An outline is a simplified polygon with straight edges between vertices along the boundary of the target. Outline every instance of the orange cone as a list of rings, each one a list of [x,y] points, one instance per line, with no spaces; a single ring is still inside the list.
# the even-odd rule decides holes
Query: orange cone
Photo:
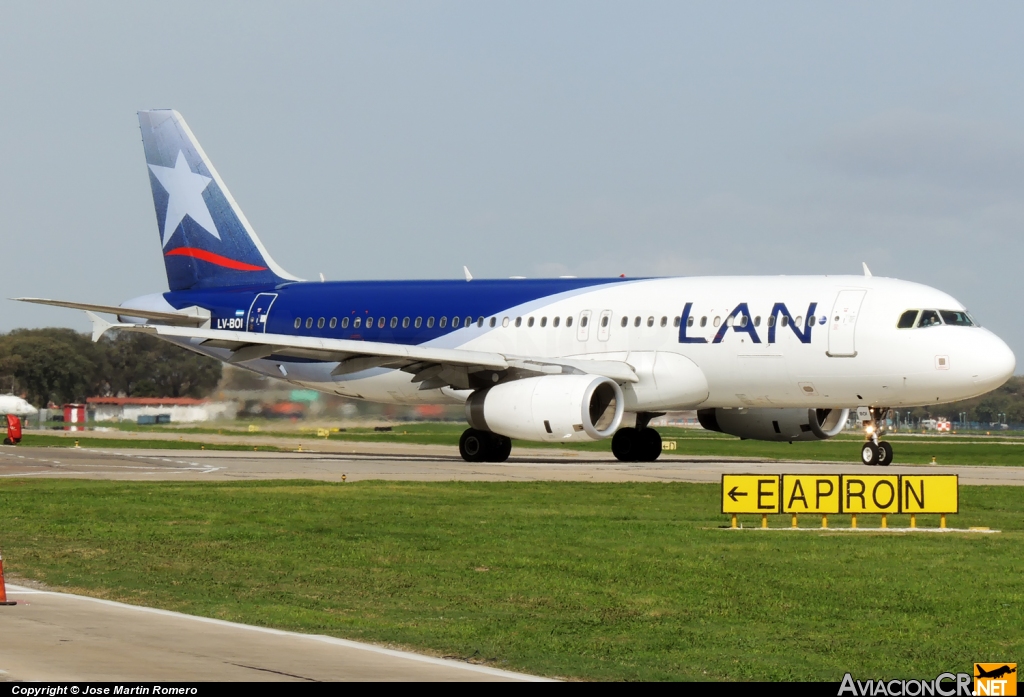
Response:
[[[3,572],[3,568],[2,555],[0,555],[0,606],[5,605],[16,605],[17,601],[8,601],[7,599],[5,583]]]

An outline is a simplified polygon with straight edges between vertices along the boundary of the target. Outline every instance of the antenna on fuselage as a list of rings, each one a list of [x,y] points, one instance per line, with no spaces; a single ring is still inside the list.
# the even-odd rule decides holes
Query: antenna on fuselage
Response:
[[[866,263],[867,262],[862,262],[863,272],[864,276],[869,277],[873,276],[872,275],[872,274]]]
[[[474,279],[473,278],[473,277],[467,266],[464,265],[463,268],[465,279],[468,282]]]

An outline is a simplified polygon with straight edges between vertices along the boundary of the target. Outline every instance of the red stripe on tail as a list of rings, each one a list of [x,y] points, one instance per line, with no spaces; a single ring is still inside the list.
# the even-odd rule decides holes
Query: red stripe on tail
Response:
[[[225,257],[202,249],[186,247],[180,247],[166,252],[165,256],[188,256],[214,264],[222,267],[240,271],[260,271],[267,270],[266,267],[252,265]]]

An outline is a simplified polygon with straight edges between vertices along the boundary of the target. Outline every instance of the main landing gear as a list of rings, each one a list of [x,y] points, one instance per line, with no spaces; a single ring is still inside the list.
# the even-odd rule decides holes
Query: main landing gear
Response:
[[[886,430],[886,419],[889,409],[870,408],[870,420],[864,422],[868,441],[863,444],[861,451],[862,464],[869,466],[889,466],[893,460],[893,448],[889,442],[878,439]]]
[[[660,434],[654,429],[646,425],[655,414],[637,414],[637,427],[627,427],[619,429],[612,438],[612,452],[618,460],[625,462],[652,462],[658,459],[662,451],[662,440]]]
[[[511,452],[512,446],[511,439],[491,432],[471,428],[464,431],[460,439],[459,450],[464,460],[468,462],[503,462],[507,460]]]

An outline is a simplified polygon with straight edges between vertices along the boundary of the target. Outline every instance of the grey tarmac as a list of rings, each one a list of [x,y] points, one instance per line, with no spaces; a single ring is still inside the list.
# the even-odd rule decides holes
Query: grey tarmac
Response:
[[[864,474],[958,474],[963,485],[1024,485],[1024,466],[893,465],[888,467],[868,467],[858,463],[779,461],[748,458],[721,459],[690,456],[665,456],[653,463],[621,463],[610,454],[562,450],[517,450],[506,463],[466,463],[451,446],[368,443],[332,444],[331,450],[296,452],[270,452],[118,449],[90,448],[39,448],[0,446],[0,478],[49,477],[157,481],[161,480],[228,481],[279,479],[345,480],[454,481],[719,482],[722,474],[831,473]]]

